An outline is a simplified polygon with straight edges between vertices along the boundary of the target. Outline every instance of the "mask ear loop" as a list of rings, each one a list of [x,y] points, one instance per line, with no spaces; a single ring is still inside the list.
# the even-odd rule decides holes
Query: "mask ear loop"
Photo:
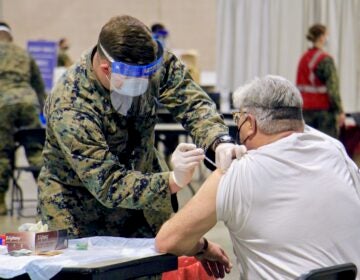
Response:
[[[243,141],[240,140],[240,131],[242,127],[245,123],[247,120],[247,115],[244,121],[243,121],[239,127],[237,127],[236,140],[237,144],[242,145],[246,142],[245,141],[249,138],[249,136]]]

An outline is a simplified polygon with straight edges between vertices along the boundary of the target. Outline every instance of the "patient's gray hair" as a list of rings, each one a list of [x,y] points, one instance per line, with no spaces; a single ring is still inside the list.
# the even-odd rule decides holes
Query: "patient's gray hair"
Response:
[[[278,76],[269,75],[263,78],[256,78],[235,91],[233,97],[233,101],[235,108],[239,108],[241,111],[245,111],[253,115],[256,119],[258,128],[265,134],[273,134],[285,131],[293,130],[297,131],[302,130],[304,126],[304,122],[302,114],[302,106],[303,104],[301,95],[297,88],[289,81],[282,77]]]

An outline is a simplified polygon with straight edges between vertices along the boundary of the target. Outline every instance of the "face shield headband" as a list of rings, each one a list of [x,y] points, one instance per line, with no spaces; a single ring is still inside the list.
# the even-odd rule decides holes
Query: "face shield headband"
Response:
[[[110,81],[111,101],[112,105],[116,111],[123,115],[126,115],[131,106],[134,97],[144,94],[148,88],[149,80],[162,66],[163,54],[163,49],[160,43],[157,40],[158,48],[157,58],[152,63],[145,65],[133,65],[118,61],[115,61],[99,42],[99,45],[106,58],[111,62],[111,74]]]
[[[118,61],[115,61],[108,53],[99,42],[99,45],[106,58],[111,62],[112,73],[121,75],[129,77],[142,78],[146,77],[148,78],[155,73],[161,68],[163,57],[163,49],[160,42],[156,41],[158,46],[158,51],[156,60],[149,64],[145,65],[133,65]]]

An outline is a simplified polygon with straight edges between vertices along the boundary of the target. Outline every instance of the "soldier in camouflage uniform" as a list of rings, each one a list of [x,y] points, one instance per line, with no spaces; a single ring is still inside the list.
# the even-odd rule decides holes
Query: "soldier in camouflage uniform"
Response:
[[[65,38],[61,38],[58,45],[59,45],[57,61],[57,66],[60,67],[70,67],[73,63],[70,57],[67,52],[69,48],[68,40]]]
[[[38,68],[35,62],[26,51],[12,43],[12,37],[10,28],[5,22],[0,22],[0,125],[0,215],[6,214],[6,208],[4,198],[8,187],[8,183],[11,173],[10,159],[14,152],[14,144],[13,135],[16,129],[25,127],[30,128],[40,127],[39,114],[44,103],[45,94],[43,82]],[[28,160],[33,165],[40,167],[42,162],[41,157],[42,146],[37,144],[28,143],[25,148]]]
[[[313,47],[304,53],[299,63],[297,78],[297,85],[303,97],[304,103],[303,113],[305,122],[309,125],[333,137],[338,138],[339,134],[339,128],[344,125],[345,115],[343,111],[339,89],[339,81],[334,61],[332,57],[323,51],[328,36],[326,27],[320,24],[316,24],[309,28],[307,39],[313,43]],[[325,102],[326,106],[322,108],[320,99],[321,91],[313,92],[309,95],[309,85],[311,90],[314,89],[324,88],[324,93],[328,96]],[[309,76],[308,82],[303,81]],[[304,90],[304,84],[306,86],[308,90]],[[306,97],[315,98],[310,100]],[[316,107],[319,103],[321,107]]]
[[[131,106],[125,115],[119,113],[112,105],[109,74],[113,71],[103,49],[114,59],[130,64],[147,64],[155,59],[160,47],[152,38],[150,30],[141,22],[129,16],[113,17],[101,30],[97,46],[85,52],[78,62],[71,66],[54,88],[45,105],[45,112],[47,120],[47,137],[43,153],[44,165],[39,176],[39,217],[52,229],[67,228],[70,237],[105,235],[129,237],[154,237],[164,221],[168,219],[173,210],[171,200],[171,194],[179,190],[178,186],[172,189],[174,182],[166,164],[154,146],[154,128],[157,121],[157,103],[162,103],[192,136],[197,146],[207,150],[223,147],[231,151],[236,147],[229,139],[228,130],[211,99],[193,81],[183,65],[172,53],[164,52],[161,66],[158,72],[151,77],[148,87],[144,94],[134,98]]]

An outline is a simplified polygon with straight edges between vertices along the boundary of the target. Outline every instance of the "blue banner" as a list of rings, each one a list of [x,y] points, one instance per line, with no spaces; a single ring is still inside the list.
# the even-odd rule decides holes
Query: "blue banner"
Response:
[[[32,56],[35,60],[40,70],[43,79],[45,84],[46,91],[49,93],[53,86],[53,82],[54,70],[57,65],[57,54],[58,46],[57,42],[51,41],[38,40],[36,41],[28,41],[27,46],[27,50]]]

